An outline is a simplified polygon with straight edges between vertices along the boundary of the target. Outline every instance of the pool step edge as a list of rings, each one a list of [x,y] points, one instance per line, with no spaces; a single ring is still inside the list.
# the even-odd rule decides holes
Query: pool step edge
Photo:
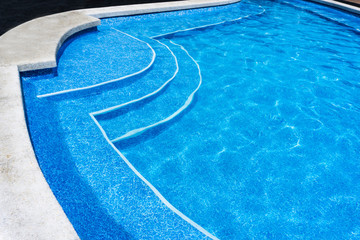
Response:
[[[53,68],[57,66],[56,59],[56,55],[59,49],[66,39],[72,35],[83,30],[100,25],[100,20],[96,18],[75,11],[71,11],[38,18],[20,25],[7,32],[0,37],[0,66],[17,65],[20,72],[50,68]]]

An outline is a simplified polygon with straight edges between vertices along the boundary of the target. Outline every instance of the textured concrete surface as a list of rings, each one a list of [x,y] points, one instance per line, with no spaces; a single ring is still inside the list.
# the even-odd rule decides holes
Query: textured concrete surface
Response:
[[[0,239],[78,239],[78,236],[51,191],[38,165],[28,134],[24,113],[19,75],[18,70],[22,71],[52,67],[56,67],[56,52],[66,38],[77,32],[100,24],[100,20],[77,12],[68,12],[36,19],[18,26],[0,37],[0,149]]]
[[[10,66],[6,67],[0,67],[0,130],[1,134],[0,139],[0,240],[14,239],[18,240],[27,239],[78,239],[77,235],[48,186],[37,163],[31,144],[24,119],[24,115],[22,97],[18,71],[16,66]]]
[[[337,0],[337,1],[345,3],[359,7],[360,7],[360,0]]]
[[[332,0],[309,0],[311,1],[326,5],[330,6],[347,11],[352,13],[359,14],[360,16],[360,8],[355,6],[354,6],[344,3]]]
[[[239,0],[190,0],[186,1],[167,2],[161,3],[141,4],[125,6],[110,7],[78,10],[77,11],[93,17],[101,18],[119,16],[124,16],[151,13],[169,11],[197,8],[224,5],[241,1]]]
[[[77,12],[66,12],[35,19],[23,24],[9,31],[0,37],[0,65],[17,65],[21,71],[56,67],[56,55],[57,51],[66,38],[75,33],[90,27],[96,26],[100,24],[100,20]]]

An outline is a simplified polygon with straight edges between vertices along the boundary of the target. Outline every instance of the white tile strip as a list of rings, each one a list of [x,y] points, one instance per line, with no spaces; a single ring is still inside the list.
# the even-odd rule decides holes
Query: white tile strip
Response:
[[[224,5],[238,2],[241,0],[188,0],[186,1],[180,1],[168,2],[156,3],[140,4],[124,6],[109,7],[89,9],[79,10],[78,11],[87,15],[99,18],[113,17],[135,15],[150,13],[171,11],[198,8],[216,6]]]

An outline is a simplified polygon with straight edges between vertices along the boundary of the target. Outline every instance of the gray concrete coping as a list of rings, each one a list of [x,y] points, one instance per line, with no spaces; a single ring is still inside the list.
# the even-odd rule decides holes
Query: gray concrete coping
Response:
[[[360,8],[355,6],[354,6],[344,3],[332,0],[310,0],[310,1],[326,5],[340,9],[346,11],[360,15]]]
[[[50,189],[39,167],[30,141],[25,118],[19,75],[19,71],[23,71],[56,67],[56,54],[60,46],[68,37],[77,32],[100,24],[100,20],[78,12],[66,12],[35,19],[25,23],[9,31],[0,37],[0,159],[0,239],[80,239]]]
[[[164,12],[169,11],[190,9],[206,7],[217,6],[229,4],[238,2],[241,0],[189,0],[185,1],[165,2],[159,3],[139,4],[123,6],[108,7],[98,8],[79,10],[78,11],[87,15],[99,18],[122,16],[136,15],[149,13]]]
[[[38,239],[65,240],[80,239],[50,189],[39,167],[30,141],[25,118],[19,75],[19,71],[25,71],[56,67],[56,54],[61,45],[68,37],[77,32],[100,24],[99,18],[131,15],[223,5],[237,2],[241,0],[190,0],[174,2],[136,5],[90,9],[72,11],[39,18],[25,23],[9,31],[0,37],[0,170],[0,240],[7,240]],[[311,0],[320,3],[325,4],[355,13],[360,14],[359,8],[330,0]]]
[[[34,239],[38,240],[55,239],[78,239],[77,234],[51,191],[39,167],[31,144],[24,116],[23,104],[18,69],[15,65],[6,67],[0,67],[0,178],[0,240],[17,240]]]
[[[100,25],[100,20],[96,18],[86,15],[76,11],[69,11],[71,12],[60,13],[35,19],[18,26],[2,35],[0,38],[0,66],[9,65],[17,65],[20,71],[24,71],[56,67],[56,54],[59,48],[66,39],[75,33],[88,28]]]

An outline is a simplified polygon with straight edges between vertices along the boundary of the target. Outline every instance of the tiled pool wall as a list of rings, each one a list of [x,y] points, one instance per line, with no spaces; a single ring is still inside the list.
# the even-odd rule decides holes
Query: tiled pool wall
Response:
[[[172,239],[180,239],[184,238],[195,239],[206,238],[206,235],[199,231],[173,212],[170,205],[164,205],[161,200],[149,188],[138,173],[131,166],[128,162],[122,161],[115,149],[102,138],[98,128],[89,117],[89,111],[94,108],[93,104],[88,104],[87,98],[79,101],[74,105],[66,107],[69,103],[57,103],[54,98],[63,96],[49,95],[41,95],[33,98],[29,85],[31,81],[39,81],[43,78],[52,77],[54,73],[52,69],[26,72],[22,76],[25,91],[24,95],[27,105],[27,116],[34,147],[41,168],[51,188],[80,237],[84,239],[141,239],[149,237],[160,240],[166,236]],[[59,116],[59,112],[63,113],[61,117],[69,120],[72,130],[70,136],[57,129],[57,123]],[[102,178],[102,175],[116,176],[115,180],[104,180],[96,190],[92,189],[92,183],[98,177]],[[120,198],[113,202],[108,202],[104,196],[108,194],[108,191],[114,191]],[[151,59],[151,54],[147,58],[140,62],[138,68],[143,70]],[[74,96],[82,96],[82,90],[78,88],[73,91]],[[133,40],[125,35],[121,40],[130,44]],[[97,31],[88,31],[83,34],[100,35]],[[41,124],[31,120],[39,117],[44,120]],[[42,91],[50,91],[55,88],[50,85]],[[79,115],[73,123],[69,118],[74,115]],[[86,173],[90,168],[95,173],[90,176]],[[77,134],[81,134],[86,137],[79,139]],[[118,52],[120,56],[126,55],[126,52]],[[63,139],[71,142],[68,147]],[[77,159],[76,161],[66,161],[72,158]],[[124,67],[122,71],[131,72]],[[70,111],[76,107],[75,113]],[[92,151],[96,154],[86,154]],[[67,41],[72,42],[76,37]],[[118,66],[127,66],[123,63]],[[135,58],[143,58],[136,55]],[[110,184],[113,188],[109,189]]]
[[[62,51],[73,38],[70,38],[57,54],[59,47],[66,38],[79,31],[96,26],[100,22],[81,16],[85,14],[101,18],[108,17],[148,13],[232,3],[238,1],[188,1],[181,3],[166,3],[84,10],[61,14],[54,17],[46,17],[46,21],[52,30],[44,33],[44,25],[36,25],[41,19],[31,21],[8,32],[0,38],[0,79],[2,87],[0,92],[2,97],[1,101],[1,144],[2,142],[0,182],[5,191],[1,191],[0,212],[0,237],[7,239],[28,239],[30,235],[32,239],[75,239],[79,238],[59,206],[51,192],[39,168],[29,140],[24,114],[23,102],[18,71],[25,71],[46,68],[36,74],[56,74],[56,55],[60,56]],[[173,225],[174,229],[167,232],[167,237],[174,239],[180,236],[197,239],[206,238],[206,236],[181,219],[169,209],[160,202],[147,186],[134,176],[130,178],[138,182],[140,188],[158,204],[159,212],[167,212],[166,217],[158,215],[162,220],[154,219],[159,225],[170,220],[178,224]],[[90,233],[99,236],[103,236],[133,239],[131,235],[122,229],[114,230],[107,226],[103,226],[99,232],[97,226],[93,226],[90,219],[84,219],[83,229],[93,228]],[[355,13],[360,13],[359,8],[349,6],[333,1],[312,0]],[[143,228],[144,234],[154,230]],[[133,174],[132,170],[128,169],[128,174]],[[80,20],[72,22],[68,19],[75,19]],[[29,72],[23,75],[35,74]],[[158,236],[163,236],[161,232]]]

